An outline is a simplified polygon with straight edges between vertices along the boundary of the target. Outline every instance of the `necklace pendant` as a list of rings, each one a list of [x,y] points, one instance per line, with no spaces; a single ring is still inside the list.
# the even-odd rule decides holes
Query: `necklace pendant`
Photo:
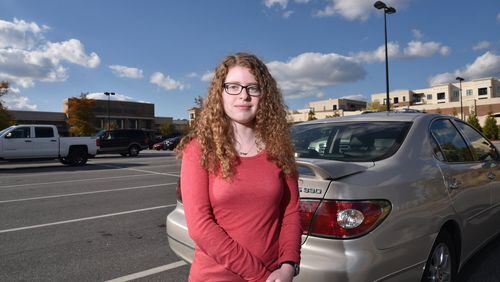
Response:
[[[244,156],[248,155],[248,152],[246,153],[240,151],[239,154]]]

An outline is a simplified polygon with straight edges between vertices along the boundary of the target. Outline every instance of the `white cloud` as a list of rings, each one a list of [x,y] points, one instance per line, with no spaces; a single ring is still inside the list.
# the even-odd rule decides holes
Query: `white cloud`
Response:
[[[283,18],[288,18],[295,12],[291,10],[288,10],[283,13]]]
[[[45,26],[40,27],[35,23],[30,23],[20,20],[14,19],[14,22],[0,21],[0,79],[10,81],[23,88],[34,86],[35,81],[45,81],[50,82],[67,80],[68,76],[67,70],[63,63],[69,63],[78,65],[89,68],[96,68],[100,63],[100,59],[96,53],[86,54],[84,45],[78,39],[70,39],[66,41],[58,42],[52,42],[45,40],[43,33],[50,29]]]
[[[344,83],[356,81],[364,78],[366,73],[363,67],[353,58],[340,55],[333,53],[328,54],[314,53],[304,53],[290,59],[286,62],[276,61],[269,62],[267,65],[287,98],[297,98],[318,95],[322,88],[333,86]]]
[[[141,69],[129,67],[121,65],[110,65],[109,67],[113,72],[114,73],[120,77],[125,77],[129,78],[138,79],[143,78],[143,72]]]
[[[455,82],[455,78],[459,76],[469,80],[486,77],[496,77],[500,76],[500,56],[490,52],[487,52],[482,55],[476,58],[472,64],[468,64],[464,67],[453,72],[441,73],[429,78],[429,85],[432,85],[444,83]]]
[[[416,29],[412,29],[412,35],[415,39],[419,40],[423,38],[423,34],[420,30]]]
[[[364,51],[353,54],[352,56],[358,60],[370,63],[373,62],[381,62],[385,60],[385,45],[381,45],[376,49],[372,51]],[[388,50],[388,57],[391,58],[399,57],[400,55],[400,48],[398,43],[396,42],[388,42],[387,46]]]
[[[486,41],[483,41],[479,42],[475,45],[473,46],[473,50],[478,50],[485,49],[489,48],[491,44],[489,43],[491,42]]]
[[[151,83],[168,90],[178,89],[182,90],[187,87],[186,86],[180,82],[173,79],[169,76],[165,76],[165,75],[159,72],[156,72],[151,76],[150,81]]]
[[[340,98],[343,99],[348,99],[362,101],[369,101],[367,100],[369,99],[364,96],[360,94],[356,94],[354,95],[347,95]]]
[[[195,78],[199,76],[198,75],[196,72],[192,72],[188,74],[187,77],[191,78]]]
[[[448,55],[452,51],[449,47],[437,42],[429,41],[431,42],[410,41],[407,45],[401,53],[401,51],[398,42],[388,42],[388,57],[394,59],[404,59],[422,57],[429,57],[435,54],[440,54],[444,56]],[[352,54],[352,56],[361,61],[370,63],[375,62],[381,62],[385,61],[385,45],[381,45],[376,49],[372,51],[364,51]]]
[[[330,0],[328,5],[314,15],[321,17],[334,16],[332,15],[338,14],[345,18],[349,20],[365,20],[369,18],[370,14],[375,13],[383,13],[378,11],[373,5],[375,1],[359,0]],[[384,2],[389,6],[395,7],[397,9],[401,8],[406,6],[409,0],[389,0]]]
[[[50,29],[46,26],[40,26],[33,22],[30,23],[23,20],[19,20],[14,18],[13,22],[3,21],[5,20],[0,20],[0,38],[3,40],[0,40],[0,48],[30,49],[34,47],[41,41],[44,39],[43,34],[44,31]]]
[[[213,80],[214,76],[214,72],[212,71],[207,71],[201,78],[202,81],[207,82],[211,82],[209,81]]]
[[[286,8],[288,4],[288,0],[265,0],[264,3],[266,7],[270,8],[275,5],[281,6],[282,9],[284,9]]]
[[[90,99],[99,100],[108,100],[108,96],[106,95],[102,92],[96,92],[92,93],[88,93],[86,94],[86,98]],[[124,94],[115,93],[115,95],[110,95],[109,98],[110,100],[117,101],[137,101],[133,98],[128,96],[122,95]]]
[[[12,110],[21,110],[36,111],[38,108],[38,106],[30,101],[27,97],[19,95],[19,89],[15,88],[17,89],[17,93],[11,87],[12,93],[7,94],[3,98],[3,103],[7,109]]]
[[[500,23],[500,13],[498,13],[496,17],[497,21],[499,21]]]
[[[432,41],[428,42],[410,41],[407,46],[404,50],[403,56],[408,58],[419,57],[429,57],[437,53],[439,53],[444,56],[448,55],[451,51],[449,47],[445,46],[440,43]]]

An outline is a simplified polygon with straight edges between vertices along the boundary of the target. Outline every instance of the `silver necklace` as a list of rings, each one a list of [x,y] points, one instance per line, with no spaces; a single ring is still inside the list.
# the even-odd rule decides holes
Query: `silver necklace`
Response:
[[[249,152],[255,147],[256,143],[257,142],[253,142],[253,144],[246,152],[240,151],[239,150],[239,154],[244,156],[248,155]],[[240,144],[241,146],[241,143]]]

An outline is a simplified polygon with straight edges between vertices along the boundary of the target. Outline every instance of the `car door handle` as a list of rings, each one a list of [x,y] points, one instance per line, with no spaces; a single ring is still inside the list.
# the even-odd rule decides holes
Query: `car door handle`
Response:
[[[51,142],[57,142],[57,140],[51,140]]]
[[[496,177],[496,175],[494,173],[490,172],[487,174],[487,176],[490,180],[494,180]]]
[[[459,181],[457,179],[453,178],[452,179],[451,178],[449,182],[448,180],[448,188],[454,190],[452,189],[456,189],[459,188],[460,184],[459,186]]]
[[[33,141],[29,140],[25,140],[25,142],[26,142],[28,143]]]

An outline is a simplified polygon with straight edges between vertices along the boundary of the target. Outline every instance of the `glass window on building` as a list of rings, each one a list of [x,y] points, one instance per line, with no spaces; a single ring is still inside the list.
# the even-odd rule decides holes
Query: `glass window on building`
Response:
[[[432,94],[427,94],[427,100],[432,100],[433,99]]]
[[[337,110],[337,105],[333,105],[333,110]]]
[[[402,98],[404,103],[406,100],[406,96],[403,96]]]
[[[473,94],[473,90],[471,89],[467,89],[466,92],[466,96],[472,96]]]
[[[439,92],[441,93],[437,93],[437,100],[444,100],[445,98],[445,93],[443,92]]]
[[[459,90],[453,90],[453,96],[457,98],[459,97]]]
[[[394,97],[394,104],[400,103],[399,102],[399,98],[398,97]]]
[[[483,88],[479,88],[478,91],[478,95],[487,95],[487,88],[485,87]]]

